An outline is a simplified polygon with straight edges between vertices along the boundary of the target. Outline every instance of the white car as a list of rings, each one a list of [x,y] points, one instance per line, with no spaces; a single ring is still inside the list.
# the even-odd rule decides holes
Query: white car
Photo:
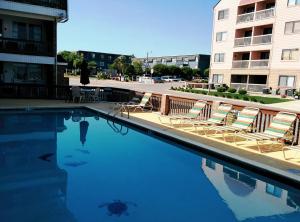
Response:
[[[162,76],[161,79],[162,81],[167,82],[177,82],[181,81],[181,79],[176,77],[177,76]]]

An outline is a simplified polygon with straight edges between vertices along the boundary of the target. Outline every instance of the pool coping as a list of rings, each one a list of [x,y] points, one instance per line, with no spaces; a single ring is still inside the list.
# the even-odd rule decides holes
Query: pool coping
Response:
[[[263,176],[266,175],[271,178],[283,183],[287,183],[290,185],[295,186],[300,188],[300,175],[294,174],[287,171],[283,169],[277,168],[273,166],[241,156],[232,153],[228,151],[225,151],[215,147],[207,145],[184,136],[170,132],[159,127],[154,126],[131,119],[111,114],[103,110],[87,105],[77,105],[72,106],[46,107],[41,106],[29,107],[33,110],[58,109],[88,109],[98,113],[109,118],[118,120],[118,121],[139,129],[150,134],[158,136],[187,147],[200,152],[206,153],[213,156],[225,161],[238,165]],[[7,111],[13,110],[15,111],[26,110],[27,107],[21,108],[0,108],[0,111],[4,110]]]

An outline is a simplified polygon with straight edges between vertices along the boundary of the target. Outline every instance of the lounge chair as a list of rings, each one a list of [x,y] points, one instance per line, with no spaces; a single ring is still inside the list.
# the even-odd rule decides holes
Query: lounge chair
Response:
[[[280,140],[286,139],[288,134],[292,128],[296,120],[297,116],[296,114],[284,112],[279,112],[273,119],[269,127],[262,133],[253,133],[245,134],[239,133],[235,135],[240,138],[245,139],[248,141],[256,141],[257,143],[257,148],[261,153],[262,151],[261,147],[260,145],[267,141],[271,141],[271,148],[273,144],[274,146],[274,142],[278,142]],[[239,142],[235,144],[242,144],[245,142]]]
[[[212,131],[215,133],[211,135],[209,135],[213,137],[217,135],[218,136],[220,136],[216,134],[222,134],[223,136],[224,141],[226,140],[225,135],[227,133],[247,132],[251,132],[254,128],[254,124],[261,109],[257,108],[251,107],[245,107],[239,114],[236,121],[231,125],[223,126],[216,126],[208,127],[204,130],[207,131]]]
[[[194,129],[193,131],[199,132],[199,127],[201,127],[201,129],[205,131],[204,127],[210,126],[215,125],[213,126],[220,125],[225,125],[229,114],[232,110],[232,105],[228,104],[220,104],[218,108],[212,115],[212,117],[207,120],[199,121],[191,121],[190,123],[193,125]]]
[[[294,159],[295,158],[297,153],[300,153],[300,145],[294,145],[294,144],[293,142],[292,146],[289,146],[283,147],[282,152],[283,150],[283,155],[285,159],[289,159],[286,157],[286,155],[285,151],[290,150],[294,151],[295,153]]]
[[[180,124],[183,124],[184,121],[189,121],[196,120],[203,112],[207,106],[207,102],[206,101],[198,100],[194,105],[189,111],[187,114],[179,115],[173,115],[163,116],[161,115],[158,117],[160,122],[163,124],[165,123],[161,120],[164,118],[166,118],[168,119],[170,124],[173,125],[174,125],[174,121],[180,122]]]
[[[124,112],[128,112],[128,117],[131,110],[134,112],[138,111],[136,110],[146,111],[144,110],[149,109],[151,112],[153,108],[153,106],[151,102],[152,93],[145,93],[141,101],[137,104],[127,103],[123,103],[119,104],[120,106],[119,111],[120,113]]]

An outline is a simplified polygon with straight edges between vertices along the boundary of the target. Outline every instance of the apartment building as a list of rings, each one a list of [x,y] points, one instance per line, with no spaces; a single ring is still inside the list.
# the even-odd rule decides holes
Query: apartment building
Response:
[[[84,51],[77,51],[78,54],[82,54],[85,60],[89,62],[93,61],[96,62],[98,68],[102,70],[108,70],[110,65],[114,63],[115,59],[116,59],[121,56],[125,56],[129,63],[132,56],[126,55],[117,54],[109,53],[98,52]]]
[[[180,67],[189,67],[193,69],[199,69],[203,71],[205,69],[209,67],[210,59],[210,55],[196,54],[194,55],[188,55],[168,56],[156,57],[142,58],[138,58],[138,59],[144,66],[145,67],[153,68],[155,65],[160,64],[168,65],[169,66],[174,65]]]
[[[44,86],[59,85],[57,73],[57,61],[56,57],[57,51],[57,23],[67,21],[68,17],[67,0],[0,0],[0,83],[3,85],[10,85],[13,87],[14,84],[22,85],[40,85]]]
[[[212,44],[212,51],[210,81],[213,83],[224,83],[238,89],[244,88],[250,91],[254,91],[261,92],[263,88],[270,87],[274,89],[300,88],[300,0],[221,0],[214,8],[214,14]]]

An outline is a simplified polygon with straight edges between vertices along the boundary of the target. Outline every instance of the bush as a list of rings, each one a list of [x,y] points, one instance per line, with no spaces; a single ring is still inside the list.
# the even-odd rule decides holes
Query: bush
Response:
[[[247,94],[247,90],[241,89],[237,92],[241,95],[246,95]]]
[[[206,91],[201,91],[201,94],[206,95],[208,95],[208,92]]]
[[[102,72],[98,72],[100,73],[97,73],[96,77],[98,80],[102,80],[109,79],[109,76],[106,74]]]
[[[219,87],[218,89],[217,87],[217,92],[224,93],[222,92],[226,92],[226,88],[224,87]]]
[[[239,101],[240,97],[240,96],[236,94],[235,96],[234,94],[234,99],[238,99]]]
[[[230,99],[233,98],[233,95],[229,94],[227,94],[226,97]]]
[[[230,93],[236,93],[238,91],[234,88],[229,88],[228,91]]]
[[[262,103],[260,104],[265,104],[266,102],[262,100],[258,102]]]
[[[257,102],[257,99],[254,97],[250,97],[250,101],[255,102]]]
[[[244,101],[249,101],[249,97],[245,96],[243,98]]]

